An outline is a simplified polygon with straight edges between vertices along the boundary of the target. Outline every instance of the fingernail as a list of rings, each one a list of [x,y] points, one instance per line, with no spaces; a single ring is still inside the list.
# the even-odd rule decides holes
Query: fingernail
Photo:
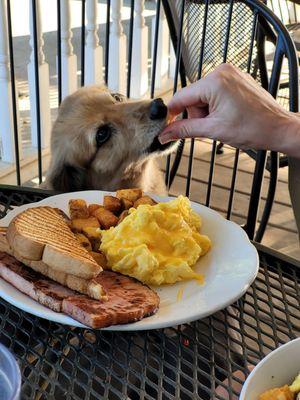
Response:
[[[158,139],[161,144],[165,144],[173,140],[175,140],[174,135],[172,132],[168,132],[164,134],[163,134],[158,137]]]

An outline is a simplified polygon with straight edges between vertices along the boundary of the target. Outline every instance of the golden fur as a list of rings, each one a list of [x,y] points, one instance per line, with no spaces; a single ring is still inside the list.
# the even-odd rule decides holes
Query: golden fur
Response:
[[[173,150],[175,145],[160,145],[157,140],[157,136],[166,124],[166,118],[152,121],[149,116],[150,112],[151,100],[135,101],[128,101],[123,96],[111,94],[106,87],[92,86],[82,88],[64,99],[60,107],[58,116],[53,127],[51,141],[51,150],[52,158],[44,187],[64,191],[91,189],[109,190],[113,191],[120,188],[139,187],[146,191],[160,193],[165,193],[165,188],[163,176],[154,159]],[[98,148],[95,138],[97,130],[104,125],[109,125],[113,132],[109,140]]]

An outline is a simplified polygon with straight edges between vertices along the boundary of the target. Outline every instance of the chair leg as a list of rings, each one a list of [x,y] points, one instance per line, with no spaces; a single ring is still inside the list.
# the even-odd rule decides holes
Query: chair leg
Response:
[[[271,152],[270,159],[271,164],[270,171],[270,179],[268,191],[265,205],[260,223],[254,239],[257,242],[261,242],[271,213],[272,207],[274,200],[277,183],[278,171],[279,157],[277,152]]]

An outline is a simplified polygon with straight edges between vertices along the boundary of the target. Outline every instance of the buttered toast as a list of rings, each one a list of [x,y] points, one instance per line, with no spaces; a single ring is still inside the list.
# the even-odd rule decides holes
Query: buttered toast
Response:
[[[85,279],[90,279],[96,277],[102,270],[85,248],[81,246],[76,237],[69,227],[66,220],[63,216],[61,211],[47,206],[41,207],[30,208],[17,215],[9,224],[6,235],[9,245],[13,252],[22,256],[22,261],[26,260],[31,261],[41,261],[49,267],[65,274],[70,274],[77,277]]]

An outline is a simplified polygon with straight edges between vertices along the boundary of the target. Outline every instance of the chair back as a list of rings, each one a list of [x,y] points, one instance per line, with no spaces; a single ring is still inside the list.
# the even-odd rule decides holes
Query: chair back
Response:
[[[176,67],[174,85],[174,93],[179,89],[179,76],[181,86],[185,86],[203,77],[221,63],[228,62],[251,74],[258,82],[276,98],[278,93],[281,74],[284,66],[284,73],[288,75],[288,87],[289,109],[294,112],[298,111],[298,62],[294,44],[286,28],[276,15],[261,2],[256,0],[162,0],[167,19],[176,56]],[[239,163],[247,164],[247,155],[238,149],[227,149],[229,154],[233,152],[232,163],[225,157],[224,178],[218,173],[218,182],[214,178],[214,172],[220,162],[217,153],[217,142],[212,142],[209,146],[207,141],[188,140],[188,161],[183,140],[173,160],[168,160],[166,168],[166,180],[169,184],[171,193],[176,191],[178,176],[185,179],[186,194],[190,195],[192,199],[213,207],[230,219],[234,219],[242,225],[251,239],[261,241],[268,221],[274,199],[278,170],[278,153],[270,152],[267,172],[266,168],[267,151],[255,151],[255,159],[250,169],[251,177],[239,169]],[[267,60],[265,54],[265,42],[271,38],[275,46],[271,60],[269,55]],[[193,164],[199,173],[200,168],[206,167],[207,174],[206,178],[199,178],[199,174],[193,174]],[[182,174],[182,167],[186,163],[186,173]],[[262,192],[265,174],[267,182]],[[205,158],[201,160],[201,149]],[[240,174],[242,181],[238,182]]]

